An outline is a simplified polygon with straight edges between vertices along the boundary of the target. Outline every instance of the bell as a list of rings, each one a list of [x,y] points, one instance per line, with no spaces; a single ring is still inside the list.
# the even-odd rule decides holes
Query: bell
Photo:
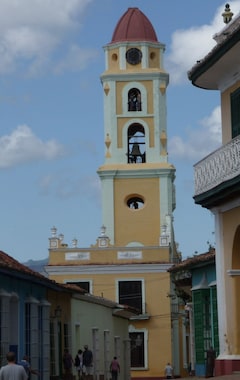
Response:
[[[133,143],[133,145],[131,153],[132,156],[141,156],[141,153],[139,148],[139,144],[135,143]]]

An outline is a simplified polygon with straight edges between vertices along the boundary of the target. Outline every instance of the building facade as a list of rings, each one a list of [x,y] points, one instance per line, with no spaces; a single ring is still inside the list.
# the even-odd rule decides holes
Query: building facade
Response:
[[[77,286],[59,284],[34,271],[20,263],[5,253],[0,251],[0,344],[1,348],[0,357],[0,366],[6,365],[6,352],[15,351],[17,363],[26,355],[30,358],[31,368],[39,372],[39,380],[58,380],[64,378],[63,357],[63,350],[67,348],[73,357],[85,343],[94,348],[94,372],[97,379],[109,379],[109,367],[112,356],[116,355],[121,358],[121,371],[124,379],[130,379],[130,345],[128,333],[128,319],[136,313],[128,307],[123,307],[115,302],[91,295]],[[73,374],[77,376],[77,371],[73,367]],[[100,322],[95,321],[97,315]]]
[[[216,264],[218,299],[219,339],[220,346],[216,364],[216,374],[229,374],[240,369],[240,329],[239,325],[240,309],[240,302],[238,294],[240,290],[240,258],[239,254],[240,244],[240,198],[239,194],[240,182],[240,79],[239,64],[240,42],[240,18],[239,14],[232,18],[233,15],[228,4],[223,15],[226,26],[218,33],[214,37],[216,45],[209,53],[193,67],[189,73],[189,78],[195,86],[205,89],[219,91],[221,100],[221,108],[222,146],[196,164],[194,168],[195,174],[195,203],[210,210],[214,214],[215,220],[216,256]]]
[[[0,362],[1,366],[6,364],[6,356],[7,352],[14,351],[18,362],[26,355],[31,359],[31,368],[39,370],[39,380],[49,380],[51,375],[50,342],[51,303],[48,298],[48,291],[50,288],[56,298],[56,293],[60,292],[60,287],[54,282],[24,266],[10,256],[0,250],[0,343],[1,347]]]
[[[175,286],[175,292],[179,299],[179,307],[175,316],[178,320],[182,334],[182,338],[180,342],[179,350],[182,354],[181,359],[182,367],[181,374],[183,377],[189,374],[203,377],[207,375],[207,353],[212,346],[217,356],[219,352],[218,323],[217,300],[216,271],[215,264],[215,249],[210,247],[208,252],[188,258],[170,268],[169,270],[172,276],[172,280]]]
[[[173,213],[175,206],[175,168],[168,161],[167,144],[166,95],[169,77],[164,68],[163,59],[165,46],[158,41],[154,28],[146,16],[137,8],[129,8],[118,21],[110,42],[104,46],[105,58],[105,71],[101,74],[104,102],[104,111],[105,161],[98,171],[102,187],[103,225],[96,243],[89,248],[79,248],[75,240],[71,249],[58,235],[54,227],[50,239],[49,262],[46,268],[50,278],[63,283],[74,283],[78,284],[94,295],[107,298],[124,305],[128,305],[138,310],[138,315],[130,319],[129,330],[132,378],[142,378],[151,379],[163,376],[166,363],[173,362],[176,374],[179,374],[179,354],[172,343],[178,336],[178,325],[171,323],[172,299],[168,296],[172,287],[168,270],[174,262],[179,260],[174,240]]]

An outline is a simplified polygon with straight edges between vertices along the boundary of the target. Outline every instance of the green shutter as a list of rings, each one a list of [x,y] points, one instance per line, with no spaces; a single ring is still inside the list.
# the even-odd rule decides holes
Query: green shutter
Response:
[[[215,350],[217,355],[219,354],[219,344],[218,325],[218,319],[217,300],[217,289],[215,285],[211,290],[212,300],[212,307],[213,331],[213,346]]]
[[[204,364],[205,362],[206,353],[207,349],[211,346],[211,318],[210,297],[210,293],[209,289],[200,289],[193,292],[194,315],[195,337],[195,347],[196,363],[200,364]]]

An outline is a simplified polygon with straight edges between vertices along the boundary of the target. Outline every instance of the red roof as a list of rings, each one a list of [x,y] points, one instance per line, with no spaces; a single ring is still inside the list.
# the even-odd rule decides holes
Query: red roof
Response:
[[[27,280],[31,280],[31,281],[36,283],[40,283],[44,286],[56,288],[60,288],[60,285],[58,284],[53,280],[49,279],[43,275],[31,269],[23,264],[22,264],[12,257],[6,253],[2,251],[0,251],[0,273],[3,273],[17,277],[25,278]]]
[[[39,277],[44,278],[46,278],[44,276],[39,273],[34,271],[26,266],[22,264],[12,257],[10,256],[6,253],[2,251],[0,251],[0,268],[7,268],[14,271],[18,271],[23,273],[28,274]]]
[[[180,270],[190,268],[196,265],[205,263],[216,260],[215,259],[215,249],[214,247],[210,247],[208,252],[197,255],[194,256],[186,259],[179,263],[172,266],[168,271],[171,272],[176,272]]]
[[[111,42],[112,43],[127,41],[144,41],[157,42],[157,36],[153,27],[151,23],[147,17],[137,8],[129,8],[123,15],[118,22],[114,31]]]

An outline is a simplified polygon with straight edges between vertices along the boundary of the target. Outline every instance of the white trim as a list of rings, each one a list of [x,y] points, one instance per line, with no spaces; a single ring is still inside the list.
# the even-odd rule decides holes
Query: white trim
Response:
[[[232,355],[222,354],[222,355],[220,354],[217,358],[217,360],[240,360],[240,355]]]
[[[218,316],[218,321],[219,343],[219,351],[220,355],[226,353],[226,347],[225,336],[227,333],[227,322],[226,299],[226,285],[224,280],[225,274],[225,270],[224,247],[224,243],[223,239],[224,235],[223,230],[223,222],[221,213],[217,212],[215,215],[215,227],[216,249],[217,254],[216,257],[216,268],[217,290]]]
[[[231,270],[227,270],[227,274],[230,276],[240,276],[240,269],[229,269]]]
[[[131,371],[144,370],[148,369],[148,330],[145,328],[136,328],[132,325],[129,325],[129,333],[138,333],[136,332],[143,333],[144,335],[144,367],[137,368],[133,367],[132,366]]]
[[[123,87],[122,92],[122,99],[123,115],[127,116],[128,117],[140,117],[138,116],[145,117],[146,114],[147,116],[147,91],[145,86],[141,83],[137,81],[130,81],[132,82],[128,83]],[[141,95],[141,101],[142,111],[128,111],[128,103],[125,101],[128,100],[128,93],[132,88],[136,88],[140,91]]]
[[[131,259],[129,260],[136,259],[142,259],[142,251],[119,251],[117,254],[118,259],[120,260],[125,259],[123,260],[127,259]]]
[[[107,274],[126,273],[124,274],[133,273],[164,273],[168,271],[168,269],[172,267],[173,263],[161,264],[148,264],[140,263],[138,264],[126,264],[118,265],[120,264],[112,265],[76,265],[72,266],[62,265],[64,266],[59,265],[53,266],[53,265],[45,267],[46,272],[50,275],[58,275],[56,274],[62,275],[64,272],[64,275],[81,274],[89,274],[93,275],[102,274]]]
[[[231,201],[224,203],[224,204],[217,207],[212,208],[211,211],[212,213],[216,215],[218,213],[223,213],[227,211],[229,211],[238,207],[240,207],[240,198],[238,198]]]
[[[79,251],[77,252],[66,252],[65,255],[65,259],[66,261],[77,260],[90,260],[90,252],[83,252]]]
[[[138,124],[144,127],[145,148],[146,156],[147,157],[150,148],[149,147],[149,127],[147,123],[143,120],[140,118],[146,116],[140,112],[134,112],[134,117],[133,117],[126,121],[125,125],[122,129],[122,149],[125,154],[128,150],[128,139],[127,139],[129,127],[133,124]],[[143,177],[144,177],[145,172],[142,171],[142,169],[139,169],[141,174],[139,175]],[[127,170],[128,174],[131,178],[133,174],[131,171]],[[125,157],[123,163],[127,163],[127,156],[121,155]],[[137,117],[137,114],[141,114],[141,117]],[[129,114],[133,114],[133,112],[131,113]],[[117,175],[119,174],[118,172]]]

